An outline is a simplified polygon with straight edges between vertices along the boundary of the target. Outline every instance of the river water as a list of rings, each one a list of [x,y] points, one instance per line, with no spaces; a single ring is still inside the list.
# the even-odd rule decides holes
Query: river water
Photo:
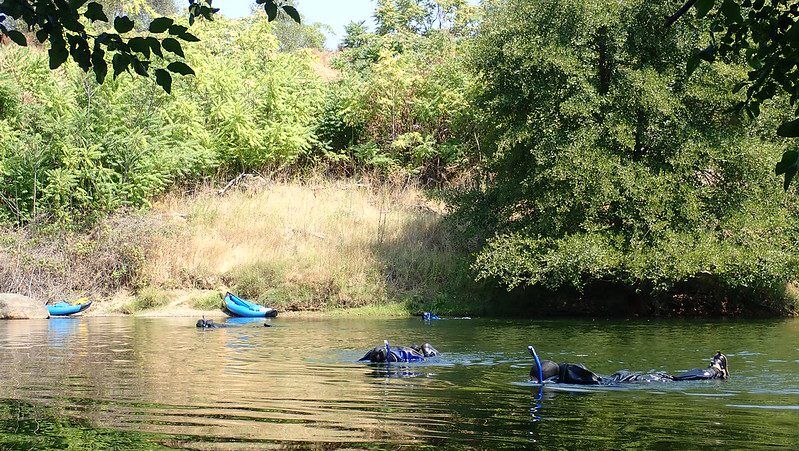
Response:
[[[192,319],[79,318],[0,322],[0,447],[145,448],[245,449],[283,447],[451,447],[690,448],[718,446],[740,448],[770,446],[799,448],[799,320],[731,321],[447,320],[426,324],[419,319],[385,320],[332,320],[276,319],[268,329],[260,321],[226,329],[197,330]],[[537,390],[527,382],[531,363],[525,347],[533,343],[544,359],[582,363],[604,376],[620,369],[676,371],[705,366],[716,349],[728,354],[732,378],[727,381],[655,383],[614,387],[547,386],[540,404],[532,399]],[[444,355],[419,365],[372,365],[355,362],[368,350],[385,340],[397,345],[429,341]]]

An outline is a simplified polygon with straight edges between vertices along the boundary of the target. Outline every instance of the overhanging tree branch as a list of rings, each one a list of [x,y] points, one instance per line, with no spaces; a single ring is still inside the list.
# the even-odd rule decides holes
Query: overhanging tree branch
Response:
[[[153,72],[157,84],[167,92],[171,92],[172,74],[190,75],[195,73],[183,60],[185,55],[179,40],[186,42],[195,42],[200,40],[188,31],[188,27],[180,24],[170,17],[157,17],[151,21],[143,33],[144,27],[137,28],[133,19],[124,14],[109,18],[99,2],[86,0],[1,0],[0,5],[0,35],[4,35],[19,46],[28,45],[28,37],[17,29],[9,29],[4,23],[7,16],[24,25],[42,45],[49,41],[48,55],[51,69],[55,70],[70,58],[85,72],[93,71],[98,83],[103,83],[111,64],[114,78],[125,72],[147,77]],[[219,9],[212,6],[212,0],[188,0],[188,26],[192,25],[196,19],[212,20]],[[296,9],[284,0],[256,0],[257,4],[262,5],[270,21],[275,19],[280,11],[299,23],[300,16]],[[92,33],[92,24],[97,22],[104,23],[99,34]]]
[[[683,16],[696,4],[697,0],[689,0],[673,14],[667,17],[665,22],[665,26],[669,27],[672,25]]]

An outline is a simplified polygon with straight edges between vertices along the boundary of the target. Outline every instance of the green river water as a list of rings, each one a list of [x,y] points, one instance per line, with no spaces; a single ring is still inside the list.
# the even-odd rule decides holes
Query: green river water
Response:
[[[277,319],[266,329],[261,321],[227,329],[197,330],[192,319],[87,318],[0,322],[0,448],[147,449],[166,447],[201,449],[254,449],[280,447],[365,448],[427,447],[510,448],[751,448],[771,447],[799,448],[799,320],[677,321],[509,320],[480,319],[424,322],[419,319],[385,320],[331,320]],[[705,366],[716,349],[728,354],[732,378],[727,381],[653,383],[611,387],[548,386],[539,405],[532,398],[537,389],[527,382],[531,360],[525,346],[534,344],[543,358],[583,364],[605,376],[620,369],[676,371]],[[355,362],[368,350],[385,340],[397,345],[430,341],[443,355],[422,364],[372,365]]]

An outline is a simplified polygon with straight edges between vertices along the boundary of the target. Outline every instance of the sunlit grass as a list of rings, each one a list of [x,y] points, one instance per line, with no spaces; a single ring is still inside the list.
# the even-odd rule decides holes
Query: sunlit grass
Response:
[[[331,310],[354,307],[395,305],[402,300],[415,300],[389,309],[392,315],[407,315],[408,308],[423,308],[426,301],[448,296],[469,297],[471,282],[467,260],[443,224],[443,206],[427,198],[422,190],[412,186],[382,183],[378,185],[330,180],[319,177],[302,182],[257,180],[246,188],[231,190],[221,197],[211,190],[190,196],[169,196],[154,207],[157,213],[173,219],[170,233],[163,234],[150,253],[144,272],[152,285],[174,288],[224,290],[229,289],[253,300],[284,310]]]

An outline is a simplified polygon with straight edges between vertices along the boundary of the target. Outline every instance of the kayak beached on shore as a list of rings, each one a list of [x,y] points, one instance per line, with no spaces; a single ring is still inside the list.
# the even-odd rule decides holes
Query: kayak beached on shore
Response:
[[[226,313],[238,317],[269,318],[276,317],[278,313],[277,310],[267,307],[262,306],[240,298],[228,292],[224,298],[224,305]]]
[[[46,306],[51,316],[67,316],[79,313],[84,311],[90,307],[92,303],[87,297],[70,302],[62,301],[55,304]]]

